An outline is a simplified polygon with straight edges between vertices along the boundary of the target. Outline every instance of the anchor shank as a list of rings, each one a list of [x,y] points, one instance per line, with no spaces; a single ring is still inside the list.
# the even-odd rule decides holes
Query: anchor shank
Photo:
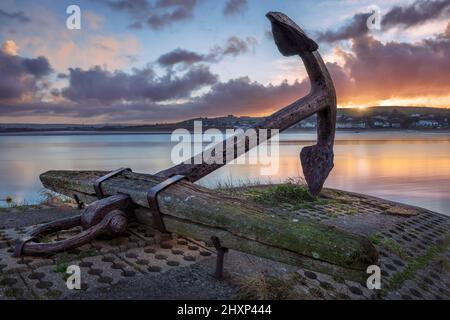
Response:
[[[336,94],[332,79],[314,41],[307,37],[303,30],[285,15],[277,12],[271,12],[266,15],[271,22],[275,42],[280,52],[285,56],[297,55],[301,57],[306,68],[311,84],[311,90],[309,94],[278,111],[250,129],[276,129],[281,132],[316,113],[317,113],[317,124],[318,140],[317,145],[304,148],[301,154],[302,167],[311,194],[316,195],[321,191],[324,182],[333,167],[333,148],[336,124]],[[199,180],[247,152],[256,145],[250,145],[245,135],[238,135],[222,142],[185,162],[157,173],[158,177],[169,177],[175,175],[184,175],[192,182]],[[202,161],[215,152],[211,150],[222,150],[221,158],[214,158],[222,161]],[[257,146],[272,137],[272,130],[268,130],[267,135],[257,135]],[[197,159],[203,160],[198,163]]]

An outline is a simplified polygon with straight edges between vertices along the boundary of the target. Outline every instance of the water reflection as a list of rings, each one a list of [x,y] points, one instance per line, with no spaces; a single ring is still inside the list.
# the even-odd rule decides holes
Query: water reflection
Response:
[[[335,150],[335,167],[326,183],[327,186],[379,196],[388,199],[425,207],[435,211],[450,214],[450,135],[445,133],[390,132],[375,133],[338,132]],[[137,172],[154,173],[170,166],[171,143],[169,135],[162,134],[142,135],[138,134],[118,135],[82,135],[0,136],[0,199],[10,195],[17,201],[37,202],[40,198],[39,193],[42,189],[38,178],[39,174],[48,170],[112,170],[123,166],[130,167]],[[279,173],[269,177],[260,176],[261,165],[231,165],[223,168],[198,182],[206,186],[215,186],[220,181],[231,181],[236,184],[249,181],[272,182],[282,181],[287,178],[301,176],[299,153],[303,146],[312,144],[315,139],[315,133],[296,132],[281,135]]]

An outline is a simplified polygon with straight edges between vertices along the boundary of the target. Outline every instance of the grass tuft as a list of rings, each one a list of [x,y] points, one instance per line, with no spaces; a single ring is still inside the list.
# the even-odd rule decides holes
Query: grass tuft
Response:
[[[259,190],[251,195],[251,199],[262,204],[273,206],[280,206],[285,207],[291,210],[306,209],[310,209],[319,204],[324,204],[328,200],[312,196],[309,192],[308,188],[305,184],[301,184],[290,179],[287,183],[279,185],[272,186]]]
[[[242,300],[283,300],[294,299],[296,295],[296,291],[293,282],[287,280],[265,275],[266,274],[259,274],[253,277],[248,277],[242,280],[239,284],[239,290],[236,298]]]
[[[58,263],[54,268],[53,271],[57,273],[66,273],[67,269],[69,266],[70,265],[66,262],[60,262],[62,263]]]

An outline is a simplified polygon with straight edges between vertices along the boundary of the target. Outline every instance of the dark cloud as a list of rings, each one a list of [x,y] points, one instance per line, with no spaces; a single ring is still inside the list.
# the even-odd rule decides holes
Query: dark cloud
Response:
[[[147,22],[150,28],[155,29],[159,29],[168,26],[172,25],[173,23],[188,20],[193,17],[193,11],[198,3],[197,0],[157,0],[154,10],[156,11],[148,17]]]
[[[177,76],[169,72],[165,75],[158,78],[152,69],[135,69],[131,75],[120,71],[112,72],[96,67],[86,71],[81,69],[70,69],[69,80],[69,87],[62,90],[62,95],[67,98],[75,102],[90,100],[96,100],[105,103],[109,103],[122,100],[131,101],[142,101],[146,100],[158,102],[183,98],[189,98],[193,92],[206,86],[212,85],[217,82],[217,76],[212,74],[208,68],[204,66],[190,68],[183,76]]]
[[[204,62],[208,58],[204,55],[194,52],[178,48],[168,53],[164,54],[159,57],[157,61],[160,65],[165,67],[174,65],[178,64],[191,65],[200,62]]]
[[[247,8],[248,2],[247,0],[228,0],[227,3],[226,3],[223,11],[224,15],[228,16],[236,14],[242,12]]]
[[[137,21],[138,22],[134,22],[129,25],[128,24],[128,28],[133,29],[143,29],[143,24],[141,22]]]
[[[14,55],[9,55],[0,50],[0,100],[7,99],[18,99],[27,94],[32,94],[37,92],[39,88],[39,82],[41,78],[51,73],[52,69],[48,61],[45,57],[40,57],[33,59],[25,58]]]
[[[59,97],[60,95],[60,90],[58,89],[54,89],[56,88],[50,90],[51,95],[55,97]]]
[[[50,103],[16,104],[0,103],[0,116],[62,116],[77,119],[101,117],[102,121],[119,122],[138,122],[147,123],[180,120],[196,117],[210,117],[228,114],[244,115],[255,114],[268,114],[304,96],[309,90],[309,79],[291,84],[284,82],[278,85],[263,85],[246,77],[220,82],[204,67],[192,67],[182,76],[176,76],[169,72],[164,77],[157,77],[151,69],[137,70],[132,74],[117,72],[113,73],[97,68],[86,71],[75,69],[70,72],[70,86],[61,93],[70,99],[61,104]],[[445,70],[450,70],[450,38],[445,30],[441,35],[414,44],[395,42],[382,43],[370,36],[361,36],[352,40],[351,50],[338,52],[344,64],[326,63],[335,84],[340,104],[356,104],[392,98],[436,97],[448,95],[450,91],[450,78]],[[191,96],[192,91],[212,84],[210,91],[198,96]],[[179,97],[184,99],[179,103],[172,102]],[[57,91],[51,93],[59,95]]]
[[[450,6],[450,0],[438,0],[434,1],[424,0],[419,0],[407,6],[396,6],[392,8],[382,17],[381,24],[382,29],[386,30],[393,27],[399,26],[412,27],[440,17],[449,14]],[[367,21],[372,14],[373,13],[357,13],[345,25],[335,30],[328,30],[318,34],[318,41],[329,42],[333,42],[343,40],[352,39],[368,34]]]
[[[242,78],[234,79],[224,83],[218,83],[211,88],[211,91],[195,100],[189,106],[191,115],[204,116],[218,116],[226,114],[246,115],[251,114],[269,114],[277,109],[287,105],[307,94],[309,88],[309,84],[308,80],[291,84],[284,82],[278,85],[263,85],[255,81],[251,81],[247,76]]]
[[[253,37],[248,37],[244,40],[236,36],[233,36],[229,38],[224,46],[220,46],[213,48],[213,52],[219,56],[228,56],[226,55],[236,56],[249,51],[251,47],[257,46],[257,40]]]
[[[186,64],[186,71],[179,74],[168,68],[163,76],[158,76],[151,68],[137,69],[130,73],[107,71],[98,67],[87,70],[71,69],[68,74],[69,86],[61,91],[50,89],[51,95],[59,98],[58,102],[44,103],[35,98],[35,103],[11,102],[12,98],[20,98],[23,94],[37,91],[37,80],[52,72],[45,58],[29,59],[4,54],[0,54],[0,116],[25,116],[48,117],[59,116],[76,119],[101,117],[101,121],[120,122],[140,122],[147,123],[178,120],[203,116],[213,117],[228,114],[244,115],[253,114],[269,114],[305,95],[310,87],[308,79],[290,84],[286,82],[276,85],[264,85],[244,77],[223,82],[218,82],[217,76],[213,75],[207,67],[196,64],[204,61],[205,56],[179,49],[177,54],[161,56],[161,65]],[[346,105],[352,103],[357,105],[393,98],[440,97],[447,96],[450,91],[450,78],[447,71],[450,67],[450,22],[440,35],[419,42],[407,43],[392,41],[384,43],[368,35],[362,35],[353,39],[351,48],[347,51],[336,51],[343,63],[326,63],[335,83],[339,104]],[[222,47],[219,54],[234,54],[240,46],[231,41]]]
[[[402,97],[436,96],[447,95],[450,90],[450,78],[445,70],[450,70],[450,38],[438,37],[413,44],[396,42],[392,41],[384,44],[370,36],[362,36],[353,40],[351,52],[341,52],[340,55],[344,62],[343,66],[327,64],[336,84],[338,96],[341,103],[363,103],[371,101]]]
[[[419,1],[414,2],[411,6],[400,7],[402,6],[396,6],[383,16],[382,23],[383,27],[390,27],[400,25],[408,27],[414,26],[437,18],[444,14],[448,14],[450,7],[450,0],[430,1]]]
[[[192,98],[185,102],[177,104],[136,101],[125,103],[118,101],[108,104],[92,101],[67,102],[63,105],[51,103],[39,103],[29,104],[21,103],[14,106],[0,103],[0,116],[60,116],[78,118],[78,119],[100,117],[108,121],[121,123],[135,121],[146,123],[181,120],[196,117],[211,117],[225,115],[231,113],[239,115],[246,115],[252,113],[270,113],[274,107],[283,107],[296,100],[307,92],[309,85],[305,82],[291,84],[285,83],[265,86],[259,83],[250,81],[249,77],[244,77],[213,85],[209,93]]]
[[[148,105],[136,104],[127,108],[126,121],[140,121],[144,122],[171,121],[179,121],[191,118],[202,117],[211,117],[222,116],[230,114],[240,115],[259,114],[269,114],[274,111],[274,108],[281,108],[291,103],[307,93],[309,85],[306,81],[299,83],[289,84],[285,82],[279,85],[263,85],[257,82],[253,82],[247,76],[242,78],[234,79],[224,83],[218,83],[212,87],[210,91],[204,95],[191,99],[183,104],[157,105]],[[109,114],[112,121],[125,121],[116,108],[114,114]]]
[[[52,70],[52,69],[47,58],[40,56],[40,57],[32,59],[25,58],[21,59],[24,70],[28,73],[38,78],[48,75]]]
[[[147,12],[150,8],[150,6],[147,0],[99,0],[106,3],[112,8],[119,10],[127,11],[134,14],[138,14],[140,12]]]
[[[69,77],[68,74],[60,73],[58,73],[57,76],[58,79],[67,79]]]
[[[199,1],[197,0],[156,0],[152,1],[142,0],[96,0],[107,5],[114,10],[125,12],[129,14],[133,20],[129,26],[130,28],[139,29],[146,25],[150,28],[155,30],[170,26],[175,23],[185,21],[193,18],[193,13]]]
[[[257,44],[257,40],[252,37],[247,37],[245,40],[235,36],[228,39],[224,45],[220,46],[218,45],[212,48],[208,54],[202,54],[178,48],[170,52],[160,56],[157,61],[162,67],[169,67],[180,64],[186,67],[200,62],[205,63],[217,62],[228,56],[237,56],[245,53],[249,51]]]
[[[0,21],[3,22],[7,22],[14,21],[23,23],[27,23],[31,21],[31,20],[28,16],[27,17],[23,11],[18,11],[9,13],[1,9],[0,10]]]
[[[333,30],[329,30],[319,34],[318,37],[318,41],[322,42],[332,42],[349,39],[355,38],[363,35],[368,32],[367,24],[367,20],[371,14],[369,13],[359,13],[355,14],[351,20],[343,26],[339,28],[335,31]]]

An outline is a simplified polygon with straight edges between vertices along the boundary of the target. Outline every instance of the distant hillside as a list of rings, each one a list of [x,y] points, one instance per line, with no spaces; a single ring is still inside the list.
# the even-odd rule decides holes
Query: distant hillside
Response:
[[[449,108],[445,109],[424,107],[405,107],[392,106],[388,107],[350,108],[340,108],[337,112],[337,129],[375,129],[382,128],[405,129],[449,129],[450,112]],[[45,131],[48,132],[63,131],[76,132],[107,131],[150,132],[170,132],[177,128],[184,128],[192,130],[196,120],[201,120],[204,129],[211,128],[225,129],[228,128],[246,128],[250,127],[264,119],[263,117],[250,117],[246,116],[238,117],[231,115],[223,117],[190,119],[176,123],[137,125],[118,124],[114,125],[105,124],[91,125],[69,124],[0,124],[0,132],[4,133]],[[316,117],[315,115],[293,126],[293,128],[300,129],[311,129],[316,127]]]
[[[337,114],[337,129],[413,129],[417,130],[422,129],[449,129],[450,109],[419,107],[407,107],[391,106],[389,107],[350,108],[339,108]],[[315,128],[316,124],[316,115],[309,118],[294,126],[294,128]]]
[[[442,108],[420,107],[413,107],[391,106],[385,106],[381,107],[373,106],[375,107],[361,108],[338,108],[338,115],[357,116],[363,114],[369,116],[373,116],[379,114],[383,114],[390,113],[395,110],[396,110],[406,115],[418,114],[425,115],[433,115],[450,116],[450,108]]]

